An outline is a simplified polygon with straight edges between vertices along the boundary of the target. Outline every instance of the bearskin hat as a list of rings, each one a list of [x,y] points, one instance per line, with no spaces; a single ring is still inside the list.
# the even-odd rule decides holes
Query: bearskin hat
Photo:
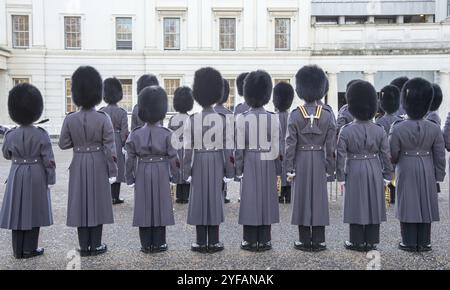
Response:
[[[37,121],[41,116],[43,109],[43,99],[41,94],[39,90],[34,86],[30,84],[23,83],[16,86],[9,92],[8,101],[8,111],[11,119],[15,122],[20,125],[29,125]]]
[[[77,106],[82,108],[89,109],[94,107],[99,104],[102,100],[102,96],[103,84],[102,78],[99,72],[94,68],[90,66],[82,66],[77,69],[72,76],[72,97],[73,101]]]
[[[430,107],[430,111],[437,111],[441,105],[443,100],[443,94],[441,89],[439,85],[437,84],[433,84],[432,87],[433,85],[434,96],[433,101]]]
[[[193,109],[194,100],[193,98],[192,89],[186,86],[184,86],[176,89],[174,93],[173,104],[175,111],[185,114]]]
[[[402,89],[406,82],[409,80],[408,77],[404,76],[402,77],[401,77],[394,79],[391,83],[391,85],[393,85],[397,87],[401,92],[402,90]]]
[[[211,106],[217,103],[222,99],[223,91],[223,79],[219,71],[216,70],[216,69],[209,67],[199,69],[195,72],[193,88],[193,94],[194,98],[202,107],[206,107]]]
[[[381,90],[379,100],[381,109],[388,114],[392,114],[398,111],[399,110],[400,102],[400,91],[396,86],[392,85],[388,85]]]
[[[363,121],[367,121],[373,119],[378,110],[378,103],[377,94],[375,89],[372,84],[366,81],[359,81],[354,83],[348,88],[347,95],[348,109],[351,114],[355,119]]]
[[[223,89],[223,93],[222,98],[219,102],[219,104],[223,104],[227,102],[229,98],[230,90],[230,85],[228,81],[229,80],[224,79],[223,82],[224,86]]]
[[[246,102],[250,107],[254,108],[258,108],[263,106],[267,104],[271,97],[273,86],[272,80],[270,75],[266,71],[258,70],[253,72],[249,73],[245,80],[244,87],[244,97]]]
[[[302,99],[307,102],[312,102],[317,101],[323,98],[325,94],[326,85],[326,81],[327,77],[324,71],[319,67],[315,65],[309,65],[305,66],[298,71],[296,75],[296,89],[298,96]]]
[[[104,81],[103,86],[103,98],[106,103],[111,104],[115,104],[121,101],[123,97],[123,91],[121,83],[117,78],[109,78]]]
[[[414,78],[405,83],[401,92],[401,102],[403,107],[407,114],[410,119],[417,120],[421,119],[428,113],[432,103],[434,94],[432,84],[426,80],[422,78]]]
[[[152,124],[157,123],[165,118],[168,108],[168,98],[165,90],[158,86],[151,86],[143,89],[139,95],[138,101],[138,105],[139,109],[138,114],[139,118],[143,121]]]
[[[279,82],[274,88],[273,99],[273,103],[276,109],[280,112],[284,112],[288,110],[291,106],[293,101],[294,95],[294,90],[292,86],[288,83],[284,82]]]
[[[239,96],[243,96],[244,94],[244,86],[245,80],[249,73],[247,72],[246,72],[239,75],[236,80],[236,85]]]
[[[142,75],[138,80],[137,85],[137,90],[138,96],[142,90],[147,87],[152,86],[159,86],[159,82],[156,76],[152,74],[144,74],[146,75]]]

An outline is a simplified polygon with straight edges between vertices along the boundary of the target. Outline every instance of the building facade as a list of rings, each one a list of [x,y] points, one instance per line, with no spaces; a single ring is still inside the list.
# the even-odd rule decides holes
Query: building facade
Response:
[[[294,75],[301,66],[308,64],[318,64],[327,72],[330,82],[330,91],[326,101],[336,110],[342,105],[346,83],[352,79],[359,78],[371,81],[378,90],[398,76],[419,76],[440,84],[446,97],[440,113],[443,117],[450,108],[450,25],[447,19],[450,13],[450,0],[209,0],[0,0],[0,124],[11,124],[7,112],[7,93],[16,83],[31,82],[40,89],[45,99],[44,117],[51,120],[45,125],[51,134],[57,134],[67,113],[76,110],[70,95],[70,76],[79,65],[94,65],[104,78],[114,76],[122,81],[125,96],[121,105],[130,112],[137,100],[136,81],[143,73],[155,73],[170,97],[179,85],[191,85],[195,70],[204,66],[214,66],[231,82],[232,90],[229,107],[244,101],[236,96],[235,79],[240,72],[264,68],[272,75],[274,82],[285,81],[294,82]]]

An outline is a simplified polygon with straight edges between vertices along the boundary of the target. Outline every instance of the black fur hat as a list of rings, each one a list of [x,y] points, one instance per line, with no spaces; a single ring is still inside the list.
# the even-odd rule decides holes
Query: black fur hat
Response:
[[[359,81],[353,83],[349,88],[347,92],[347,96],[348,108],[349,112],[358,120],[363,121],[367,121],[373,119],[378,110],[378,103],[377,94],[375,89],[372,84],[366,81]]]
[[[309,65],[305,66],[298,71],[296,75],[296,92],[300,98],[307,102],[313,102],[319,100],[323,98],[325,94],[326,85],[326,81],[327,77],[324,71],[319,67],[315,65]]]
[[[276,109],[280,112],[284,112],[288,110],[291,106],[293,101],[294,95],[294,90],[292,86],[288,83],[284,82],[279,82],[274,88],[273,99],[273,103]]]
[[[137,85],[137,90],[138,96],[142,90],[147,87],[152,86],[159,86],[159,82],[156,76],[152,74],[144,74],[146,75],[142,75],[138,80]]]
[[[242,73],[237,77],[236,81],[236,85],[239,96],[241,96],[241,98],[244,94],[244,84],[245,80],[249,73],[247,72],[243,73]]]
[[[166,115],[168,108],[168,98],[166,93],[162,87],[156,86],[151,86],[143,89],[139,95],[138,102],[139,112],[138,110],[138,115],[141,120],[147,123],[153,124],[158,122],[164,119]]]
[[[229,80],[223,79],[223,85],[224,83],[222,99],[219,102],[219,104],[223,104],[227,102],[229,98],[230,90],[230,85],[228,81]]]
[[[176,89],[174,93],[173,104],[175,111],[185,114],[193,109],[194,100],[193,98],[192,89],[186,86],[184,86]]]
[[[38,120],[41,116],[43,109],[43,99],[41,94],[39,90],[34,86],[30,84],[23,83],[16,86],[9,92],[8,101],[8,111],[11,119],[15,122],[20,125],[29,125],[33,123]]]
[[[272,92],[273,86],[272,80],[270,75],[266,71],[260,70],[252,72],[246,77],[244,85],[244,97],[246,102],[250,107],[254,108],[258,108],[263,106],[267,104],[270,100]]]
[[[403,107],[407,114],[410,119],[417,120],[421,119],[428,113],[432,103],[434,94],[432,84],[426,80],[422,78],[414,78],[405,83],[401,92],[401,102]]]
[[[392,85],[389,85],[385,87],[380,91],[380,106],[382,110],[388,114],[392,114],[398,111],[399,110],[400,102],[400,91],[396,86]]]
[[[437,111],[441,105],[443,100],[443,94],[441,89],[439,85],[437,84],[433,84],[434,96],[433,101],[430,108],[430,111]]]
[[[103,86],[103,98],[106,103],[111,104],[115,104],[121,101],[123,97],[123,91],[122,86],[120,82],[117,78],[109,78],[104,81]]]
[[[401,77],[394,79],[391,83],[391,85],[393,85],[397,87],[401,92],[402,90],[402,89],[406,82],[409,80],[408,77],[404,76],[402,77]]]
[[[82,108],[89,109],[94,107],[99,104],[102,100],[102,96],[103,84],[102,78],[98,71],[94,68],[90,66],[82,66],[77,69],[72,76],[72,97],[73,101],[77,106]]]
[[[203,107],[208,107],[213,105],[217,103],[222,99],[223,89],[223,79],[219,71],[216,70],[216,69],[209,67],[199,69],[195,72],[193,88],[193,95],[195,100]]]

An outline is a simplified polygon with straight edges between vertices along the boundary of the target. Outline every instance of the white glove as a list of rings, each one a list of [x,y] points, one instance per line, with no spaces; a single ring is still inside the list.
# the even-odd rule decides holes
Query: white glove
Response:
[[[126,148],[122,148],[122,154],[126,155],[127,153],[128,152],[124,149]]]
[[[389,180],[384,179],[384,185],[387,186],[392,182]]]
[[[48,188],[49,190],[53,188],[55,186],[53,185],[48,185]]]
[[[229,178],[225,177],[224,176],[223,181],[227,184],[233,181],[233,178]]]
[[[243,175],[239,176],[236,177],[240,180],[244,179],[243,178]]]
[[[338,186],[340,189],[342,194],[343,193],[345,192],[345,181],[343,182],[338,182]]]
[[[187,180],[186,178],[186,182],[190,184],[192,182],[192,178],[190,175]]]
[[[109,182],[111,185],[115,183],[116,183],[117,179],[116,177],[111,177],[110,179],[109,177]]]
[[[287,173],[287,180],[288,182],[292,182],[294,179],[296,175],[295,173]]]
[[[127,186],[132,189],[135,188],[135,184],[134,183],[130,185]]]

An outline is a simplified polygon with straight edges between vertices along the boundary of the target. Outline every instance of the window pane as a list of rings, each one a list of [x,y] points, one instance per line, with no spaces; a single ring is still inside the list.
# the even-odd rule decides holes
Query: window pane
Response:
[[[16,48],[28,48],[29,46],[29,17],[26,15],[13,15],[12,18],[12,29],[13,47]]]
[[[219,31],[219,35],[220,49],[223,50],[235,50],[236,30],[236,19],[234,18],[220,18]]]
[[[290,79],[275,79],[274,81],[274,85],[276,85],[282,82],[290,84]]]
[[[223,105],[229,109],[233,111],[234,110],[236,95],[236,80],[234,79],[227,79],[227,80],[229,83],[230,87],[230,91],[228,101]]]
[[[122,49],[131,50],[132,48],[132,18],[124,18],[118,17],[120,18],[116,18],[116,48],[118,49]]]
[[[120,106],[124,109],[129,113],[131,113],[133,109],[133,94],[132,96],[133,88],[133,80],[131,79],[120,79],[121,85],[122,83],[123,94],[123,98],[120,102]]]
[[[81,17],[64,17],[65,40],[65,48],[68,49],[81,49]]]
[[[30,82],[29,78],[13,78],[13,85],[15,86],[19,84],[26,83],[30,83]]]
[[[290,19],[286,18],[279,18],[275,19],[275,49],[278,50],[289,50],[290,48]]]
[[[180,79],[164,79],[164,87],[168,96],[168,112],[175,112],[174,108],[173,107],[173,99],[175,90],[179,87],[180,87]]]
[[[164,34],[164,49],[169,50],[179,50],[180,48],[180,18],[164,18],[163,26]]]
[[[72,96],[71,85],[72,84],[71,79],[66,79],[65,82],[65,92],[66,110],[66,114],[73,112],[75,112],[77,109],[75,105],[72,100]]]

